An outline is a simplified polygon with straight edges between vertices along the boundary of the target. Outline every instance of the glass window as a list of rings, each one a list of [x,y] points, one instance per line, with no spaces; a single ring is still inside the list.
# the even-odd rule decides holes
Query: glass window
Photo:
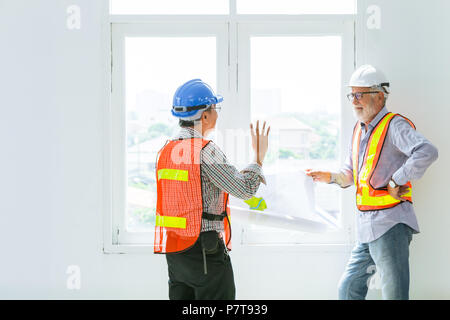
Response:
[[[306,168],[339,169],[339,143],[341,100],[341,90],[342,40],[340,36],[279,36],[267,37],[254,36],[250,38],[251,84],[251,116],[253,124],[257,119],[266,119],[271,126],[271,134],[269,150],[264,163],[264,171],[267,181],[267,186],[261,185],[256,196],[263,196],[271,213],[301,218],[338,227],[340,218],[340,191],[335,185],[314,184],[312,192],[308,192],[307,181],[302,173]],[[256,226],[249,228],[259,232],[251,232],[246,234],[258,243],[267,242],[294,242],[301,234],[297,232],[286,232],[281,236],[275,236],[283,231]],[[247,238],[246,243],[252,242]]]
[[[229,0],[188,0],[190,1],[182,0],[110,0],[110,13],[113,14],[229,14]]]
[[[242,14],[356,14],[356,0],[279,0],[275,1],[271,0],[237,0],[237,13]]]
[[[132,232],[148,231],[153,232],[155,218],[156,198],[155,164],[157,153],[163,146],[178,130],[178,122],[170,113],[173,95],[177,87],[189,80],[195,78],[200,78],[215,87],[216,83],[216,37],[125,37],[125,76],[126,112],[127,175],[128,181],[127,193],[126,230]],[[186,48],[201,48],[201,50],[183,50]]]

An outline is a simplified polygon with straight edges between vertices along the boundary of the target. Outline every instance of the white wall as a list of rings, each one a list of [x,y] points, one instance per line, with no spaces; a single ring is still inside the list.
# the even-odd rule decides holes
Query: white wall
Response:
[[[0,105],[1,111],[0,124],[2,149],[0,189],[2,196],[0,203],[0,298],[123,299],[167,299],[167,272],[164,257],[150,254],[106,254],[102,253],[103,169],[103,119],[107,105],[105,78],[106,63],[103,44],[107,39],[104,8],[101,1],[83,0],[0,0]],[[365,42],[358,62],[369,62],[383,66],[392,83],[391,109],[409,116],[417,126],[440,149],[440,159],[432,166],[423,179],[415,184],[415,202],[422,233],[414,238],[411,253],[412,279],[411,298],[450,298],[450,280],[446,272],[450,264],[450,246],[446,236],[450,218],[441,202],[448,188],[444,183],[450,180],[445,165],[449,161],[448,134],[445,129],[450,110],[445,100],[449,78],[449,38],[450,22],[444,18],[450,11],[450,4],[447,0],[417,1],[412,5],[407,0],[386,1],[369,1],[382,9],[382,30],[372,31],[359,27],[358,40]],[[285,249],[235,246],[232,256],[238,299],[336,299],[336,287],[349,255],[347,250],[315,251],[302,251],[290,246]],[[66,29],[66,7],[75,3],[81,7],[81,30]],[[66,290],[66,267],[77,264],[81,269],[81,290]],[[369,298],[379,298],[379,291],[370,291]],[[364,9],[370,2],[362,1]],[[362,13],[360,25],[365,22]]]

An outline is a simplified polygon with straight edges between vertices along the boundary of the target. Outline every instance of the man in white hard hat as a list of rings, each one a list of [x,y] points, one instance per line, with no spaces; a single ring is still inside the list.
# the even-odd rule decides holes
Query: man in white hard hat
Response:
[[[354,72],[348,85],[353,91],[347,95],[353,106],[354,114],[358,120],[354,128],[349,155],[341,171],[337,173],[312,170],[308,169],[306,173],[318,182],[334,183],[344,188],[354,184],[356,188],[357,226],[357,243],[352,251],[350,259],[339,284],[339,299],[365,299],[368,289],[368,285],[375,266],[381,277],[382,293],[383,299],[409,299],[409,245],[412,239],[412,234],[418,233],[419,229],[412,203],[411,181],[421,178],[426,170],[438,158],[438,150],[421,134],[416,130],[414,124],[408,119],[400,115],[389,112],[386,107],[389,83],[383,73],[378,69],[369,65],[363,65]]]

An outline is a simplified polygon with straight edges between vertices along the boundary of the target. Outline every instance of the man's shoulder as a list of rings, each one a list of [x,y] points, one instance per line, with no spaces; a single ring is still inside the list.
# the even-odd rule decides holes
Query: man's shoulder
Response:
[[[202,152],[202,158],[204,162],[209,163],[214,162],[218,162],[223,163],[226,158],[225,154],[224,153],[218,145],[211,140],[209,140],[209,141],[203,149]]]
[[[203,151],[209,151],[216,150],[220,150],[219,146],[212,140],[210,140],[204,139],[205,143],[205,145],[203,149]]]
[[[398,129],[405,128],[411,128],[415,129],[415,125],[412,120],[411,120],[406,116],[402,114],[398,113],[395,113],[395,115],[392,120],[391,122],[391,126],[394,128],[400,128]]]

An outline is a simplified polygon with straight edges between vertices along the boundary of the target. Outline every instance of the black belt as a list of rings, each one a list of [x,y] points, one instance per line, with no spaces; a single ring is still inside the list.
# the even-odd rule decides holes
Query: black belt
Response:
[[[221,221],[227,216],[227,212],[225,211],[220,214],[212,214],[205,212],[202,213],[202,218],[211,221]]]

